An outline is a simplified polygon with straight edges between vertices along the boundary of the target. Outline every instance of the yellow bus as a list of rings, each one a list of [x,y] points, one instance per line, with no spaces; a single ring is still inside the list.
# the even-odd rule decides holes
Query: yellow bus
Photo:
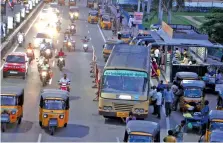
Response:
[[[124,118],[129,116],[129,112],[132,111],[135,116],[140,119],[144,119],[148,117],[149,100],[148,98],[150,78],[149,74],[150,68],[150,59],[149,48],[140,46],[120,45],[115,45],[110,56],[109,57],[102,74],[100,88],[99,104],[98,109],[100,114],[106,118],[115,117],[119,117]]]

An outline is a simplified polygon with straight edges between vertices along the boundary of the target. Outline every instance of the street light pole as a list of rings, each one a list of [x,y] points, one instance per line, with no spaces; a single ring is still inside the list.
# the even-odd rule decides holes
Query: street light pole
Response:
[[[141,0],[138,0],[138,7],[137,12],[140,12],[140,8]]]

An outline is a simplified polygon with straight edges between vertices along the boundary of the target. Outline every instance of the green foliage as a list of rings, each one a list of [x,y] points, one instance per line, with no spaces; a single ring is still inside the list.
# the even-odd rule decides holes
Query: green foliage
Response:
[[[223,10],[221,9],[213,9],[211,14],[210,14],[206,16],[205,17],[207,21],[208,22],[203,23],[201,27],[201,30],[208,34],[210,38],[211,39],[217,42],[222,43],[223,43]]]

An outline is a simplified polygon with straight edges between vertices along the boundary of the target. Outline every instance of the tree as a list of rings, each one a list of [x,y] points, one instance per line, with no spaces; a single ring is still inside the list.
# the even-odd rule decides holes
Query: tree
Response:
[[[204,32],[208,34],[210,39],[220,43],[223,43],[223,10],[221,9],[215,9],[211,12],[212,13],[206,16],[205,17],[207,21],[208,22],[206,22],[202,24],[200,29]]]

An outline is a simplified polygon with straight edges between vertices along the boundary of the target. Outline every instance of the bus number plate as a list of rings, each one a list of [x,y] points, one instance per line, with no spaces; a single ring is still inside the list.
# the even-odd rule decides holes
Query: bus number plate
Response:
[[[117,112],[117,117],[128,117],[129,115],[129,113],[127,112]]]

